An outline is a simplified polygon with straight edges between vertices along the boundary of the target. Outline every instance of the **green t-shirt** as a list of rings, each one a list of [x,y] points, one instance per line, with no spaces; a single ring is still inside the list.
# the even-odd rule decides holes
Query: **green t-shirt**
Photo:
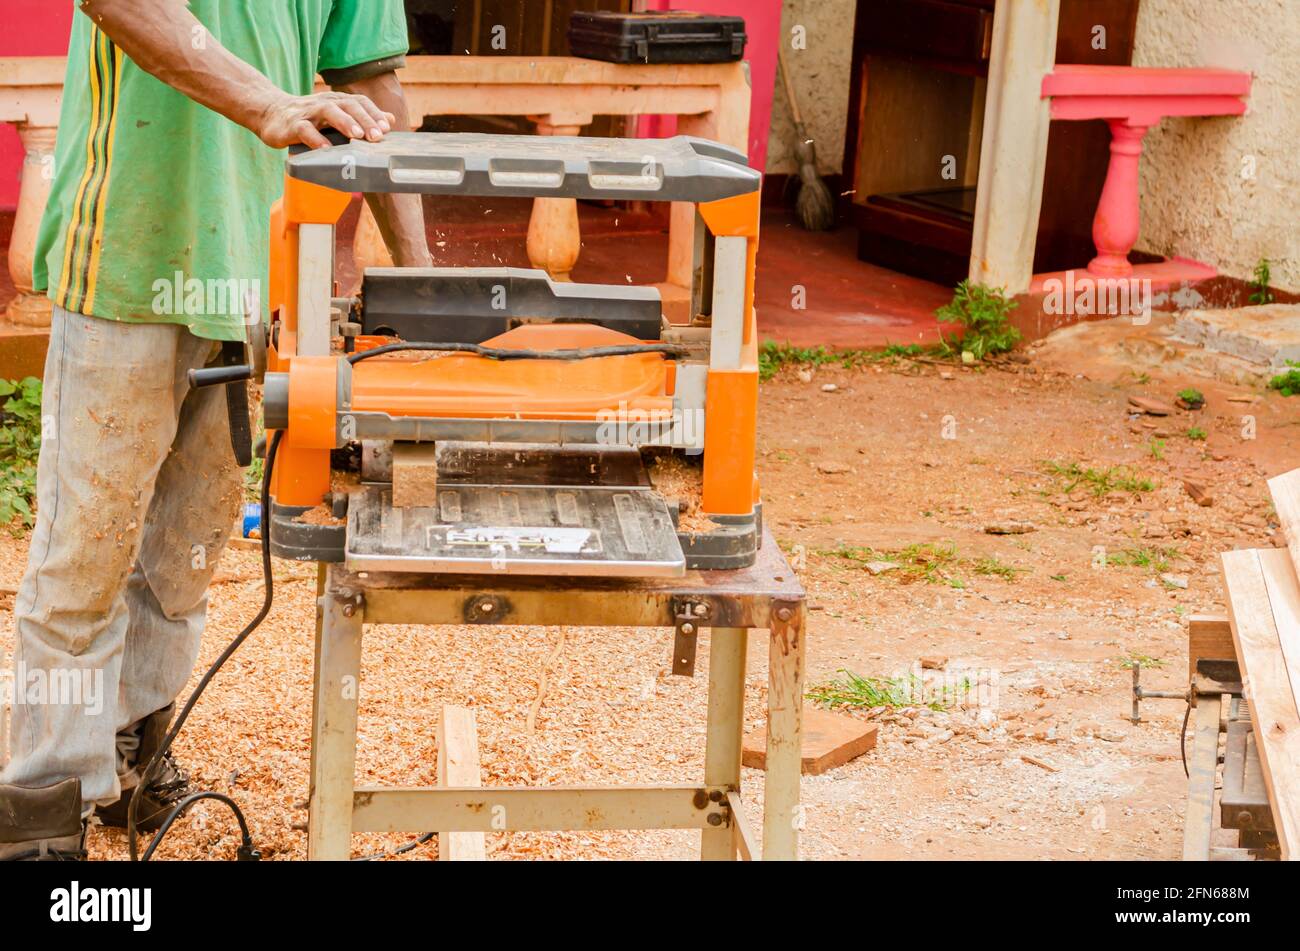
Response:
[[[284,152],[266,148],[254,134],[198,104],[135,66],[86,15],[76,14],[71,38],[50,200],[40,228],[33,284],[66,310],[110,319],[183,324],[200,337],[222,340],[242,339],[243,298],[250,292],[266,299],[269,211],[283,190]],[[190,10],[218,42],[290,94],[309,94],[318,71],[335,81],[346,81],[349,69],[404,55],[409,48],[402,0],[189,0]],[[197,52],[206,38],[199,33],[192,39]]]

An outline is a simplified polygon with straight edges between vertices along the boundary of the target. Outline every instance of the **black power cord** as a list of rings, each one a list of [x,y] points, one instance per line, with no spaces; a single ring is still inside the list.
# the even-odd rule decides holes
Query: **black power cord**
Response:
[[[470,353],[487,358],[501,361],[524,360],[559,360],[572,361],[608,357],[655,353],[671,356],[686,356],[690,352],[688,348],[673,344],[644,344],[595,347],[546,351],[491,348],[476,344],[460,343],[414,342],[400,341],[351,354],[346,358],[351,365],[371,358],[391,353],[409,351],[454,352]]]
[[[1186,734],[1192,707],[1189,701],[1186,708],[1180,733],[1180,749],[1183,769],[1187,778],[1190,778],[1190,774],[1187,760],[1186,743]]]
[[[241,843],[237,851],[237,861],[259,861],[262,855],[255,849],[246,817],[232,797],[216,792],[201,792],[190,795],[171,809],[141,857],[138,851],[138,834],[136,824],[140,793],[151,779],[181,730],[195,705],[218,672],[267,617],[273,603],[274,585],[270,546],[271,519],[270,504],[270,484],[283,431],[276,431],[268,447],[261,491],[261,557],[265,596],[259,611],[207,670],[179,713],[159,748],[141,773],[139,782],[130,801],[127,820],[130,861],[149,862],[175,822],[195,803],[206,800],[221,802],[231,810],[240,827]],[[354,861],[373,861],[407,853],[432,840],[436,833],[429,832],[392,851],[358,858]]]
[[[228,797],[217,793],[201,793],[188,797],[172,809],[155,835],[143,857],[139,855],[136,822],[141,794],[153,777],[196,704],[208,686],[225,664],[267,617],[273,604],[274,585],[270,546],[270,483],[283,432],[276,431],[268,447],[261,488],[261,548],[264,594],[262,605],[253,619],[226,648],[205,673],[179,713],[165,738],[141,774],[128,808],[127,824],[130,861],[149,861],[172,824],[194,803],[203,799],[212,799],[226,804],[236,817],[241,829],[242,840],[238,855],[241,861],[257,861],[261,856],[254,848],[246,819],[236,803]]]

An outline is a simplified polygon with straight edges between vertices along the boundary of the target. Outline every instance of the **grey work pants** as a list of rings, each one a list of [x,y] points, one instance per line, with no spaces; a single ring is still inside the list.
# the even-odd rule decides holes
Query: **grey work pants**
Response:
[[[216,345],[177,325],[125,323],[70,313],[55,307],[44,380],[44,432],[38,470],[38,509],[27,569],[15,600],[16,642],[10,758],[0,782],[39,787],[73,777],[80,777],[85,804],[110,803],[138,780],[118,747],[133,725],[173,702],[188,680],[197,657],[206,614],[208,584],[240,508],[241,483],[231,449],[223,387],[190,391],[186,372],[210,362]]]

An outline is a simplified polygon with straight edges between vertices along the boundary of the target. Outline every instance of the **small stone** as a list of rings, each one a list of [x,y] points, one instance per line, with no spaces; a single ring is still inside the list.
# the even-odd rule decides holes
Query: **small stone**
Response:
[[[988,817],[980,817],[975,819],[975,825],[981,829],[989,829],[993,824],[993,820]]]
[[[1128,400],[1129,410],[1155,416],[1168,416],[1174,413],[1174,407],[1162,401],[1148,397],[1136,395],[1129,395]]]
[[[1164,573],[1159,576],[1160,580],[1166,585],[1170,587],[1186,590],[1188,587],[1188,577],[1184,575],[1180,575],[1169,573]]]
[[[864,564],[864,569],[874,576],[891,570],[895,570],[901,567],[898,563],[883,561],[872,561]]]
[[[934,655],[930,656],[921,657],[919,662],[922,669],[941,670],[945,668],[948,662],[948,657],[943,655]]]
[[[1203,484],[1192,480],[1183,480],[1183,485],[1184,489],[1191,499],[1196,502],[1199,506],[1208,507],[1214,505],[1214,497]]]
[[[818,470],[824,474],[843,474],[851,471],[850,467],[846,464],[835,462],[822,462],[817,465]]]
[[[822,393],[834,393],[838,391],[838,388],[837,384],[831,383],[826,383],[821,388]]]
[[[815,372],[810,368],[800,368],[797,372],[798,379],[804,383],[811,383]]]
[[[991,524],[984,527],[984,532],[993,535],[1017,535],[1030,533],[1036,530],[1035,526],[1026,522],[1004,522]]]

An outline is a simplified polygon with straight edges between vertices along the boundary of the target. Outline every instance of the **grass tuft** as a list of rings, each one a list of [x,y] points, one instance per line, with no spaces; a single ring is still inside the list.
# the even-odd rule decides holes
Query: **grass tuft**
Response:
[[[857,675],[850,671],[841,669],[838,677],[812,687],[807,692],[808,699],[827,708],[847,707],[862,708],[884,707],[893,709],[902,707],[925,706],[935,710],[945,709],[946,705],[940,700],[934,700],[924,703],[917,702],[924,694],[924,686],[921,680],[913,675],[894,678],[880,678]]]
[[[1172,562],[1181,558],[1181,552],[1174,548],[1143,547],[1126,549],[1106,557],[1107,564],[1115,566],[1148,568],[1154,573],[1164,573],[1170,570]]]
[[[1118,658],[1120,667],[1127,670],[1130,670],[1139,663],[1143,668],[1153,668],[1157,669],[1165,666],[1165,661],[1160,658],[1151,657],[1147,655],[1135,652],[1130,652],[1127,656]]]
[[[1079,462],[1065,463],[1047,461],[1041,464],[1045,471],[1061,481],[1061,491],[1068,494],[1080,486],[1087,487],[1095,496],[1102,496],[1116,490],[1139,494],[1153,491],[1157,484],[1149,478],[1140,475],[1127,466],[1116,466],[1104,468],[1083,467]]]

